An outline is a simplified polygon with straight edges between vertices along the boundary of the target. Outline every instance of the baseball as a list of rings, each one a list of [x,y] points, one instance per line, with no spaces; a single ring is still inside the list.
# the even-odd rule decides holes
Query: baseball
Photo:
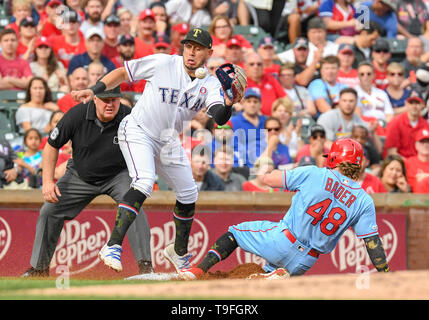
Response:
[[[204,68],[200,67],[201,68],[198,68],[195,72],[196,77],[200,79],[201,79],[205,78],[206,74],[206,70]]]

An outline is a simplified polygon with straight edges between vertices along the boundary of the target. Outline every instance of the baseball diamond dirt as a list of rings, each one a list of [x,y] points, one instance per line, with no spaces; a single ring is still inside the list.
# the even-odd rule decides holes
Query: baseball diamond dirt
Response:
[[[253,264],[243,264],[228,272],[209,273],[200,280],[194,281],[145,281],[140,284],[136,283],[79,287],[71,286],[68,290],[48,289],[39,289],[27,290],[24,294],[43,296],[52,296],[72,298],[74,296],[83,297],[87,296],[105,298],[113,298],[168,299],[253,299],[257,300],[268,299],[328,299],[401,300],[429,300],[429,270],[413,271],[402,271],[387,273],[347,274],[337,275],[305,275],[283,280],[244,280],[249,274],[262,271],[259,265]]]

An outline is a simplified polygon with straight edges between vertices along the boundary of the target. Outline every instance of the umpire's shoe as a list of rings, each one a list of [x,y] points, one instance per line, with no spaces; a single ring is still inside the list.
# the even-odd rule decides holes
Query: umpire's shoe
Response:
[[[98,255],[101,261],[102,260],[103,261],[105,265],[114,270],[118,272],[122,271],[121,257],[122,249],[120,245],[115,245],[109,246],[108,247],[107,242],[100,251]]]
[[[50,268],[46,269],[39,270],[32,267],[28,269],[27,269],[24,274],[21,275],[21,278],[43,277],[49,277],[49,269]]]
[[[139,274],[145,274],[154,273],[154,270],[152,266],[152,262],[150,261],[139,260],[138,262]]]

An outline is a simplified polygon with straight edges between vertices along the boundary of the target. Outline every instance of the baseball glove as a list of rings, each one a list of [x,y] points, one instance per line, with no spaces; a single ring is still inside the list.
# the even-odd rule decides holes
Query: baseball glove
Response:
[[[247,83],[247,77],[243,69],[235,64],[227,63],[222,65],[216,69],[216,75],[222,86],[224,92],[230,100],[234,103],[240,102],[242,100]]]

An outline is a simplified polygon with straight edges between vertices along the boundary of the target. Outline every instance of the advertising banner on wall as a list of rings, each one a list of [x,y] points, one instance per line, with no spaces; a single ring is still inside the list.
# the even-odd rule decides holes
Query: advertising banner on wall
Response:
[[[98,252],[109,238],[114,224],[115,214],[114,210],[84,210],[75,220],[66,221],[51,262],[50,275],[54,276],[67,270],[71,276],[86,278],[123,278],[138,274],[138,268],[128,241],[124,240],[122,260],[124,271],[119,274],[106,268],[98,258]],[[0,209],[0,276],[20,276],[29,266],[38,215],[38,211],[27,209],[19,210],[15,209],[11,210]],[[193,255],[192,261],[200,262],[219,236],[226,232],[229,226],[245,221],[258,220],[280,221],[284,213],[261,213],[212,211],[196,213],[189,241],[188,251]],[[321,255],[315,265],[307,274],[358,273],[365,271],[375,271],[367,254],[363,240],[357,239],[350,228],[344,233],[337,246],[330,254]],[[392,270],[405,270],[407,266],[407,254],[406,213],[377,213],[377,221],[381,238]],[[175,229],[171,211],[148,211],[147,215],[151,228],[151,253],[153,265],[156,272],[173,272],[173,267],[164,257],[162,251],[169,244],[174,242]],[[228,271],[242,263],[255,263],[262,266],[265,261],[261,258],[238,248],[230,257],[215,266],[211,271]]]

